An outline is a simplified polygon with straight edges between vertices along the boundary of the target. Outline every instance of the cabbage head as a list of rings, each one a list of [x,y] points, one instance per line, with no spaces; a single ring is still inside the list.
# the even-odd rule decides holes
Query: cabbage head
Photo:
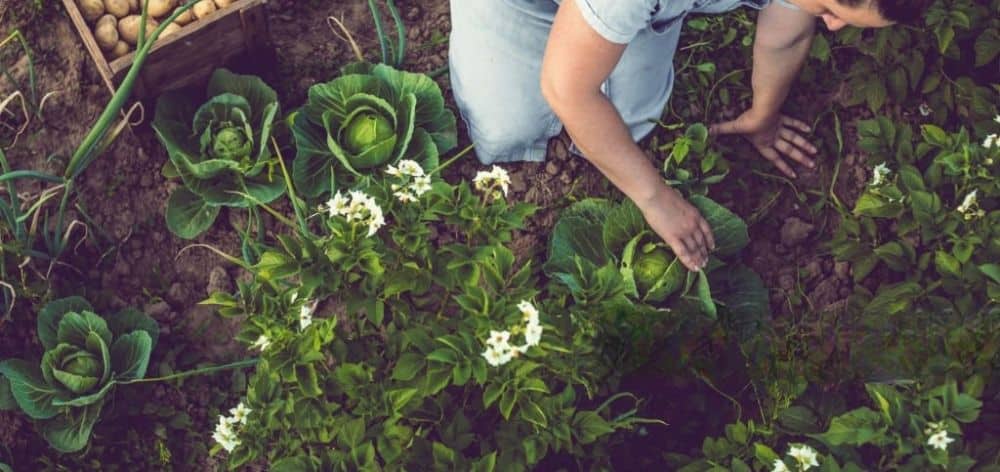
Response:
[[[39,431],[52,447],[62,452],[73,452],[84,448],[108,394],[117,383],[145,377],[151,352],[157,340],[159,330],[155,321],[135,310],[126,310],[106,319],[96,314],[88,302],[78,296],[51,301],[39,312],[37,331],[40,342],[45,350],[39,365],[18,359],[8,359],[0,362],[0,408],[17,408],[36,421]]]
[[[317,197],[366,174],[376,173],[380,169],[404,159],[417,160],[426,170],[437,167],[440,154],[455,147],[457,140],[455,116],[446,108],[443,95],[437,84],[426,75],[400,71],[386,65],[355,64],[344,68],[341,76],[329,82],[318,84],[310,88],[307,103],[292,117],[292,127],[297,149],[292,175],[297,190],[309,197]]]
[[[185,185],[173,192],[168,200],[166,216],[168,228],[179,237],[192,239],[212,226],[222,206],[244,208],[273,201],[285,192],[283,179],[270,170],[273,159],[270,143],[273,124],[279,110],[276,92],[258,77],[239,75],[220,68],[212,76],[204,94],[173,92],[160,96],[153,125],[158,137],[167,150],[169,161],[163,170],[166,175],[180,178]]]

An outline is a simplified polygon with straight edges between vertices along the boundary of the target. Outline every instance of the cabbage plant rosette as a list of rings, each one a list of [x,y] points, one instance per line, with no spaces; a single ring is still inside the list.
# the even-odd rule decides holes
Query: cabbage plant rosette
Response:
[[[355,64],[344,69],[341,76],[329,82],[310,87],[307,103],[294,115],[292,127],[297,149],[292,174],[297,190],[309,197],[316,197],[354,183],[350,179],[376,174],[376,170],[406,159],[415,161],[429,171],[437,168],[440,154],[454,148],[457,142],[455,117],[445,106],[444,98],[438,85],[426,75],[400,71],[386,65]]]
[[[696,311],[716,319],[720,301],[728,311],[741,318],[759,318],[767,312],[767,292],[757,275],[737,262],[724,262],[738,254],[749,242],[746,223],[736,215],[707,197],[694,195],[689,199],[702,213],[713,230],[717,246],[705,269],[696,273],[688,271],[672,251],[648,226],[640,210],[630,200],[617,204],[602,199],[588,199],[575,204],[562,213],[553,230],[550,243],[549,258],[544,267],[547,274],[565,285],[579,301],[599,287],[619,286],[630,304]]]
[[[8,359],[0,362],[0,409],[17,408],[36,421],[40,433],[52,447],[62,452],[74,452],[84,448],[98,419],[105,399],[114,386],[122,382],[144,378],[159,331],[156,322],[140,312],[128,309],[106,319],[96,314],[88,302],[78,296],[51,301],[39,313],[37,331],[40,342],[45,351],[40,365],[19,359]]]
[[[177,92],[165,94],[158,100],[153,127],[169,154],[169,161],[164,168],[164,175],[182,178],[184,186],[175,190],[168,199],[166,215],[168,226],[173,233],[185,239],[194,238],[212,225],[222,206],[245,208],[261,203],[269,203],[282,195],[285,189],[283,179],[269,170],[272,159],[269,144],[273,123],[279,109],[276,92],[258,77],[235,74],[220,68],[213,75],[208,85],[205,103],[198,105],[205,98]]]

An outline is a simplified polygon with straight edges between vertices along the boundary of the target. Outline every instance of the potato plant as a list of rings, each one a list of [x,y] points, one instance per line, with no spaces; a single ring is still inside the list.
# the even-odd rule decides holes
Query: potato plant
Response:
[[[615,432],[648,421],[630,413],[612,416],[610,406],[635,402],[628,394],[612,396],[600,408],[583,408],[583,392],[591,398],[601,382],[584,368],[602,360],[576,341],[572,320],[543,298],[531,262],[520,264],[504,243],[534,209],[523,204],[509,205],[503,196],[506,183],[503,172],[482,172],[471,189],[468,183],[448,184],[413,160],[401,160],[365,180],[365,186],[339,191],[317,209],[302,208],[306,220],[291,225],[292,235],[279,237],[279,245],[262,247],[259,261],[248,267],[255,276],[234,294],[215,293],[206,303],[218,306],[222,315],[248,317],[239,339],[261,352],[262,360],[249,382],[246,405],[252,412],[245,427],[219,446],[230,451],[230,468],[263,458],[276,470],[376,470],[426,467],[465,470],[525,470],[555,451],[585,460]]]

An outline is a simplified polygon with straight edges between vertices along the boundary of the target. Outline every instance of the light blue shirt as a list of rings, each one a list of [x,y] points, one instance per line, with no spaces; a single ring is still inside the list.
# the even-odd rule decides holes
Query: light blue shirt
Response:
[[[663,22],[675,19],[688,11],[697,10],[704,12],[712,12],[718,5],[718,12],[731,10],[735,3],[759,9],[768,5],[771,0],[676,0],[577,0],[578,5],[587,23],[604,38],[613,43],[626,44],[632,41],[638,33],[655,22]],[[791,8],[798,8],[784,0],[776,0],[782,5]]]

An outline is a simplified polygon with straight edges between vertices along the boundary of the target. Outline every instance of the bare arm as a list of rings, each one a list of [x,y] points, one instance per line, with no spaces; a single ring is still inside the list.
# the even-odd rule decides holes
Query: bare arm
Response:
[[[796,174],[780,155],[784,155],[808,167],[816,165],[808,155],[816,153],[816,148],[798,132],[809,132],[809,127],[805,123],[782,115],[780,110],[787,97],[792,84],[802,67],[809,52],[815,28],[815,16],[774,2],[761,12],[758,18],[756,39],[754,44],[752,80],[753,100],[751,108],[735,120],[713,126],[712,132],[718,134],[743,134],[751,141],[762,155],[787,175],[794,178]]]
[[[649,224],[671,247],[685,265],[692,270],[698,270],[707,262],[708,250],[715,246],[711,229],[695,208],[685,201],[680,194],[666,185],[656,169],[633,141],[627,126],[614,106],[600,90],[600,86],[610,74],[623,54],[625,45],[608,42],[589,26],[573,0],[565,0],[559,9],[549,39],[543,63],[541,85],[544,96],[584,155],[615,185],[641,209]]]

